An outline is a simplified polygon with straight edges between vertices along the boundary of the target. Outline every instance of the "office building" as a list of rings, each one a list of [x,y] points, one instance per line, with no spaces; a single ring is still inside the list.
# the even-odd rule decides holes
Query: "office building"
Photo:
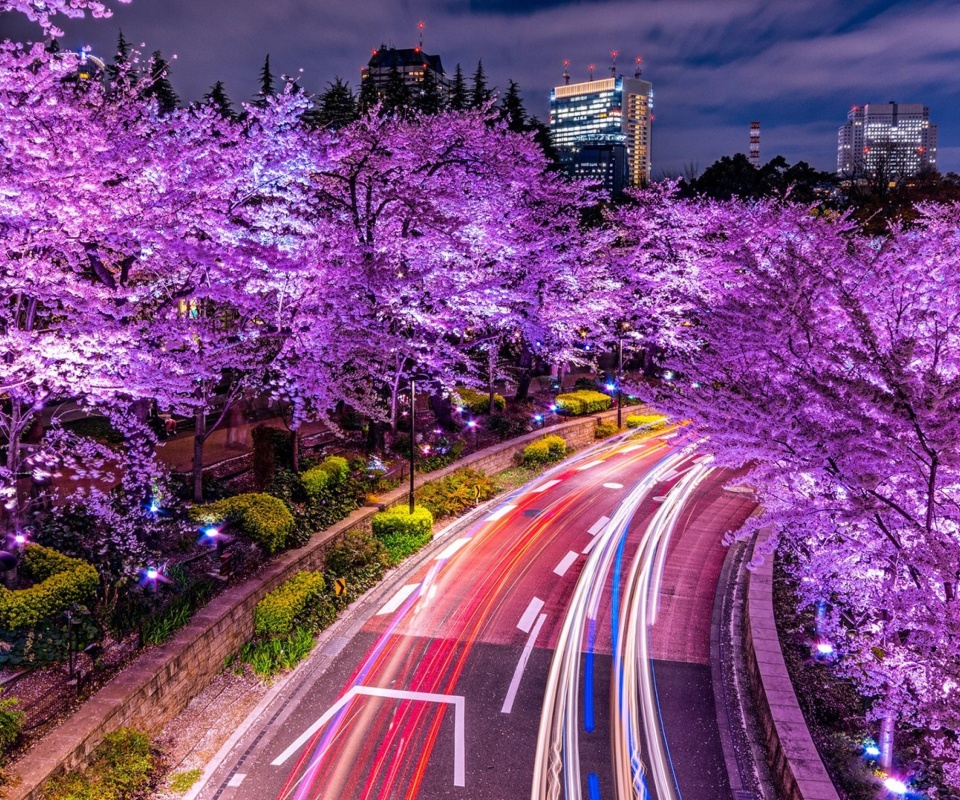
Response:
[[[439,56],[425,54],[421,47],[401,49],[383,45],[378,49],[374,50],[367,66],[361,69],[361,82],[372,82],[378,91],[383,91],[392,72],[395,68],[402,77],[405,85],[412,89],[419,89],[429,71],[442,93],[448,88],[448,82]]]
[[[619,157],[626,161],[626,185],[636,186],[648,183],[651,175],[651,154],[652,84],[638,77],[633,78],[614,75],[608,78],[554,87],[551,93],[550,124],[552,142],[572,175],[585,174],[603,161],[605,174],[610,174],[610,181],[604,183],[604,188],[614,194],[619,173],[616,163]]]
[[[937,126],[930,123],[928,106],[917,103],[873,103],[853,107],[848,114],[848,121],[838,129],[837,171],[840,176],[870,178],[885,177],[892,180],[911,176],[926,170],[936,169],[937,147]]]

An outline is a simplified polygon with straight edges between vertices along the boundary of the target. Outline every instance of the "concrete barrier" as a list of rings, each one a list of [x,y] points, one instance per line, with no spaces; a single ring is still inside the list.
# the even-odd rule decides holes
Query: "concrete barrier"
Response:
[[[838,794],[821,760],[805,721],[784,661],[774,618],[773,593],[773,558],[771,554],[760,567],[748,574],[747,607],[743,626],[745,661],[761,728],[763,732],[773,779],[780,798],[784,800],[839,800]],[[754,547],[766,541],[773,531],[766,527],[759,532]]]
[[[83,765],[104,736],[121,727],[133,727],[148,733],[157,733],[197,695],[223,667],[224,661],[253,636],[253,608],[263,596],[303,569],[322,569],[327,547],[347,530],[358,527],[369,528],[377,507],[362,507],[342,521],[317,534],[304,547],[282,553],[270,561],[262,572],[216,597],[167,643],[146,651],[98,691],[75,712],[7,769],[11,784],[5,788],[7,800],[39,800],[42,787],[50,778]],[[548,433],[561,435],[573,449],[594,442],[594,430],[599,420],[616,420],[616,410],[562,422],[470,455],[442,470],[417,477],[414,484],[418,487],[468,465],[494,474],[515,464],[514,456],[532,441]],[[407,489],[400,488],[383,497],[382,508],[404,501]],[[642,406],[624,408],[624,414],[643,410]]]

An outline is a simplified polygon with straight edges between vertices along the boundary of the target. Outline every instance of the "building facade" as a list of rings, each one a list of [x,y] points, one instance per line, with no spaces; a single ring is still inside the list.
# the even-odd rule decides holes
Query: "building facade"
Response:
[[[361,83],[370,82],[381,92],[385,88],[391,72],[396,69],[402,77],[405,85],[413,90],[421,86],[428,71],[443,92],[448,88],[448,82],[439,56],[425,54],[420,47],[399,49],[382,45],[374,51],[366,67],[361,68]]]
[[[651,175],[651,157],[652,83],[641,79],[615,76],[608,78],[558,86],[551,91],[550,124],[552,141],[571,174],[586,177],[602,163],[602,171],[611,178],[604,182],[604,188],[614,194],[618,180],[625,180],[627,185],[636,186],[649,183]],[[623,178],[616,164],[619,159],[626,163],[626,174]]]
[[[936,169],[937,149],[937,126],[930,123],[928,106],[917,103],[900,104],[890,102],[879,104],[873,103],[853,107],[848,114],[848,121],[838,129],[837,173],[845,177],[883,178],[896,179],[915,175],[923,171]]]

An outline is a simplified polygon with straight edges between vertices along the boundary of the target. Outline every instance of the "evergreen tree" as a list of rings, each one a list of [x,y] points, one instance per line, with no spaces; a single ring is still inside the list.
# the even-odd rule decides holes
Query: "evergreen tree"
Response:
[[[453,84],[451,88],[449,100],[449,109],[456,111],[462,111],[467,109],[469,104],[465,83],[462,72],[461,65],[457,63]]]
[[[411,95],[403,76],[395,62],[390,68],[383,92],[383,113],[402,117],[406,116],[411,104]]]
[[[329,84],[328,88],[317,97],[313,109],[304,115],[305,122],[313,128],[322,128],[339,129],[356,120],[358,116],[358,102],[348,84],[338,76]]]
[[[260,75],[260,85],[255,102],[256,105],[265,105],[268,97],[275,94],[274,81],[274,77],[270,67],[270,57],[267,53]]]
[[[358,99],[358,111],[363,114],[369,112],[380,100],[380,94],[371,76],[367,73],[366,78],[362,79]]]
[[[222,117],[229,119],[236,119],[236,114],[226,93],[224,87],[223,82],[218,80],[203,97],[204,104],[210,104],[214,105]]]
[[[473,85],[470,100],[470,107],[474,109],[479,109],[484,107],[492,98],[492,90],[487,87],[487,80],[483,68],[481,59],[478,63],[473,79]]]
[[[525,132],[529,130],[527,122],[527,114],[520,95],[518,85],[513,80],[509,80],[507,93],[503,96],[500,106],[500,117],[507,125],[510,130],[516,132]]]
[[[149,80],[143,93],[146,98],[154,98],[158,102],[160,113],[166,114],[171,112],[180,106],[180,100],[169,80],[169,62],[163,58],[161,53],[158,49],[151,56],[148,66],[148,72]]]
[[[432,70],[426,68],[420,87],[413,99],[413,105],[421,114],[438,114],[444,109],[445,101],[438,82]]]
[[[128,86],[135,82],[136,78],[130,62],[131,46],[126,40],[121,29],[118,34],[117,49],[111,63],[107,65],[106,70],[110,84],[117,87],[121,85]]]

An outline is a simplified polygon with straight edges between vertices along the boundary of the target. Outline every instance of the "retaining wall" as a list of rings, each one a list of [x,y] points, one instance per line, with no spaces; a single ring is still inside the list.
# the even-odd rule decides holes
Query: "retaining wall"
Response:
[[[306,546],[275,556],[261,573],[217,596],[168,642],[145,652],[7,770],[12,785],[5,789],[8,800],[39,800],[42,785],[55,774],[81,766],[106,734],[127,725],[149,733],[157,733],[221,671],[225,660],[253,636],[253,608],[263,596],[303,569],[322,569],[326,548],[347,530],[356,527],[370,528],[372,516],[381,508],[404,501],[407,489],[401,488],[385,496],[380,507],[362,507],[342,521],[315,535]],[[468,456],[445,469],[416,477],[416,487],[468,465],[494,474],[515,464],[514,457],[525,445],[547,433],[561,434],[570,447],[578,448],[594,442],[594,428],[599,420],[616,420],[616,410],[559,423]],[[644,410],[640,407],[624,408],[624,414]]]
[[[743,627],[745,660],[761,728],[763,732],[773,779],[779,795],[784,800],[839,800],[838,794],[821,760],[806,724],[784,661],[774,618],[773,593],[773,555],[767,557],[759,568],[748,574],[747,607]],[[759,532],[755,545],[766,541],[772,532],[767,527]]]

